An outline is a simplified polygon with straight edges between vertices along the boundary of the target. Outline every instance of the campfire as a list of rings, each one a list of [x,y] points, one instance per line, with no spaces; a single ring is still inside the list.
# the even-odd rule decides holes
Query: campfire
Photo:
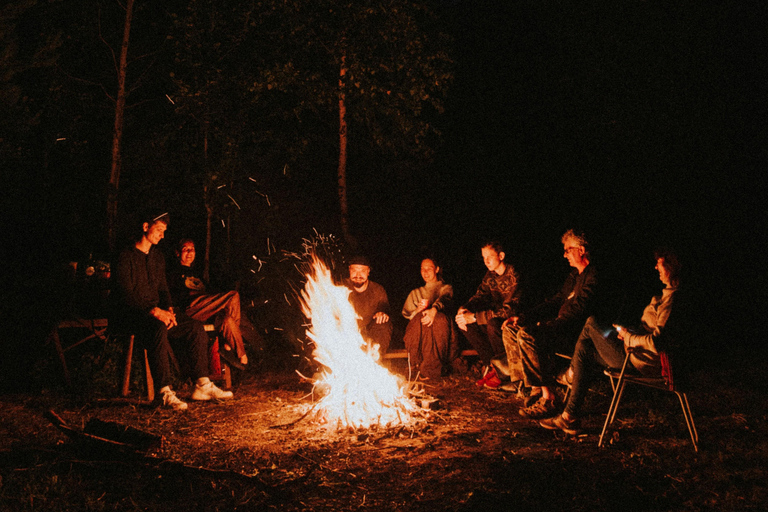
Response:
[[[356,314],[348,299],[349,291],[346,287],[334,285],[329,269],[321,262],[315,261],[302,294],[304,315],[312,322],[306,334],[314,343],[313,358],[323,366],[315,385],[326,393],[317,404],[317,417],[332,426],[354,428],[387,427],[412,423],[417,415],[417,406],[408,398],[407,383],[379,364],[379,347],[369,345],[359,331]]]

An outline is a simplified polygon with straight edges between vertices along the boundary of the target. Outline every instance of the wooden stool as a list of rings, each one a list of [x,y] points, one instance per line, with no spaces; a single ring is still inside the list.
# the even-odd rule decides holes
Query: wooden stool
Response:
[[[134,336],[131,334],[126,354],[126,359],[123,379],[122,392],[123,397],[129,396],[130,390],[131,371],[134,345]],[[146,349],[143,349],[145,377],[148,401],[153,402],[155,395],[154,384],[148,360],[148,355]],[[231,370],[226,362],[220,360],[220,371],[211,376],[211,380],[223,380],[225,384],[224,389],[231,389],[232,385],[231,376]],[[218,337],[215,337],[211,352],[211,357],[219,358],[218,347]],[[205,324],[204,328],[207,333],[215,332],[215,326],[211,324]],[[211,367],[214,368],[217,361],[211,361]],[[215,346],[216,350],[212,350]]]
[[[131,370],[135,336],[131,334],[126,352],[126,361],[125,365],[122,389],[122,396],[127,397],[130,391]],[[154,382],[152,377],[148,360],[147,350],[145,348],[143,352],[147,395],[149,402],[154,401],[155,394],[154,387]]]

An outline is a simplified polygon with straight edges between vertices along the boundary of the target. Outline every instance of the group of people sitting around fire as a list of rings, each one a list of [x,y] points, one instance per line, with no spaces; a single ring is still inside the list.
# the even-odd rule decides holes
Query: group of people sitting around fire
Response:
[[[400,312],[407,321],[403,339],[411,367],[417,370],[420,378],[435,379],[466,366],[460,356],[460,332],[475,351],[482,368],[477,386],[516,392],[525,397],[519,415],[540,421],[542,427],[574,434],[579,431],[582,404],[591,379],[602,369],[621,367],[628,352],[633,369],[650,376],[661,375],[660,346],[668,342],[668,320],[679,284],[680,264],[673,251],[659,250],[654,256],[659,278],[666,288],[645,307],[637,329],[600,325],[596,316],[598,273],[590,261],[589,245],[584,235],[569,229],[561,238],[565,257],[572,269],[559,292],[532,308],[521,308],[519,278],[499,242],[489,242],[480,249],[487,271],[474,295],[455,311],[453,307],[453,287],[443,281],[440,267],[433,258],[422,259],[420,270],[424,285],[410,292]],[[196,383],[190,397],[194,401],[232,399],[233,392],[220,389],[211,381],[209,341],[202,322],[213,321],[224,342],[219,353],[224,360],[241,369],[249,363],[243,339],[243,326],[248,322],[241,316],[239,292],[208,293],[204,278],[194,269],[195,247],[193,240],[183,238],[177,246],[177,261],[168,270],[157,244],[163,239],[169,220],[167,213],[144,218],[137,241],[122,252],[117,260],[112,321],[116,329],[131,333],[146,351],[157,390],[157,405],[179,411],[189,406],[172,391],[173,365]],[[357,314],[360,331],[367,343],[378,346],[381,355],[387,352],[394,332],[387,293],[381,285],[369,279],[372,265],[363,255],[348,260],[349,277],[344,284],[350,289],[349,300]],[[570,366],[564,376],[571,390],[564,405],[555,390],[558,375],[556,354],[570,356]]]
[[[525,398],[519,414],[524,417],[540,421],[542,427],[575,435],[579,430],[582,404],[591,379],[603,369],[621,367],[628,352],[633,369],[650,376],[661,375],[659,345],[669,342],[664,336],[675,294],[679,286],[680,264],[673,251],[662,249],[654,253],[655,267],[664,286],[661,296],[655,296],[643,311],[638,328],[631,329],[618,325],[600,326],[597,319],[598,273],[590,261],[589,246],[584,234],[569,230],[561,237],[565,257],[572,269],[561,288],[555,295],[528,309],[521,308],[519,278],[511,263],[505,261],[505,252],[498,242],[487,243],[480,249],[487,271],[474,295],[452,315],[453,287],[442,280],[440,268],[433,258],[422,259],[420,271],[425,285],[410,291],[401,312],[408,322],[403,338],[410,366],[418,370],[420,378],[435,379],[461,367],[458,330],[476,352],[482,367],[482,378],[476,382],[477,386],[516,392]],[[381,285],[369,280],[371,265],[365,257],[354,257],[349,262],[350,301],[359,315],[359,326],[364,338],[378,345],[382,354],[387,353],[393,330],[386,293]],[[559,376],[566,379],[571,391],[566,404],[562,404],[554,388]],[[570,356],[570,367],[563,375],[557,370],[557,355]]]

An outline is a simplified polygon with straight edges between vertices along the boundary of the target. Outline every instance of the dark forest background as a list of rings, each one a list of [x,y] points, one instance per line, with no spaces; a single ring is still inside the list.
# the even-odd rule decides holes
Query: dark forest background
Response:
[[[182,236],[198,240],[198,259],[206,236],[206,204],[212,208],[211,273],[220,286],[238,286],[256,304],[290,290],[301,279],[277,254],[300,251],[302,241],[321,233],[341,237],[336,181],[338,161],[338,56],[341,48],[360,63],[349,80],[348,215],[353,236],[374,264],[372,279],[385,285],[396,313],[410,289],[420,284],[417,264],[423,254],[435,254],[462,302],[472,293],[484,272],[479,247],[487,239],[500,239],[523,280],[530,303],[553,293],[568,271],[559,240],[567,228],[583,229],[591,239],[595,265],[628,296],[626,309],[615,314],[632,321],[659,286],[651,255],[655,245],[672,245],[682,255],[700,324],[693,336],[705,364],[731,354],[761,354],[766,342],[762,321],[768,302],[764,252],[766,184],[765,7],[761,2],[462,1],[312,2],[171,1],[136,1],[129,49],[128,88],[119,195],[119,240],[125,241],[143,207],[169,210],[172,221],[162,246],[170,258],[173,245]],[[62,311],[61,271],[70,261],[109,260],[106,207],[117,81],[115,58],[123,32],[125,9],[116,1],[17,0],[0,7],[0,168],[3,221],[3,354],[8,380],[23,378],[27,360],[42,350],[46,330]],[[285,314],[265,311],[260,318],[276,328]]]

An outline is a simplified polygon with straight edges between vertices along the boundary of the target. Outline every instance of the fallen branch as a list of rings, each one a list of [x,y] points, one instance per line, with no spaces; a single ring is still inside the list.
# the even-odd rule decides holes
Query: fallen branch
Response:
[[[286,428],[295,424],[301,421],[309,415],[320,402],[315,402],[310,409],[307,410],[302,416],[295,420],[286,424],[282,424],[274,425],[270,426],[269,429],[275,429]]]
[[[92,448],[101,451],[105,449],[115,451],[124,454],[136,454],[153,447],[162,447],[163,441],[162,436],[156,436],[130,427],[126,427],[118,424],[98,421],[89,423],[86,428],[101,434],[97,435],[72,427],[62,418],[50,409],[44,413],[44,417],[70,438],[88,448]],[[117,437],[121,440],[112,439],[104,436]]]

